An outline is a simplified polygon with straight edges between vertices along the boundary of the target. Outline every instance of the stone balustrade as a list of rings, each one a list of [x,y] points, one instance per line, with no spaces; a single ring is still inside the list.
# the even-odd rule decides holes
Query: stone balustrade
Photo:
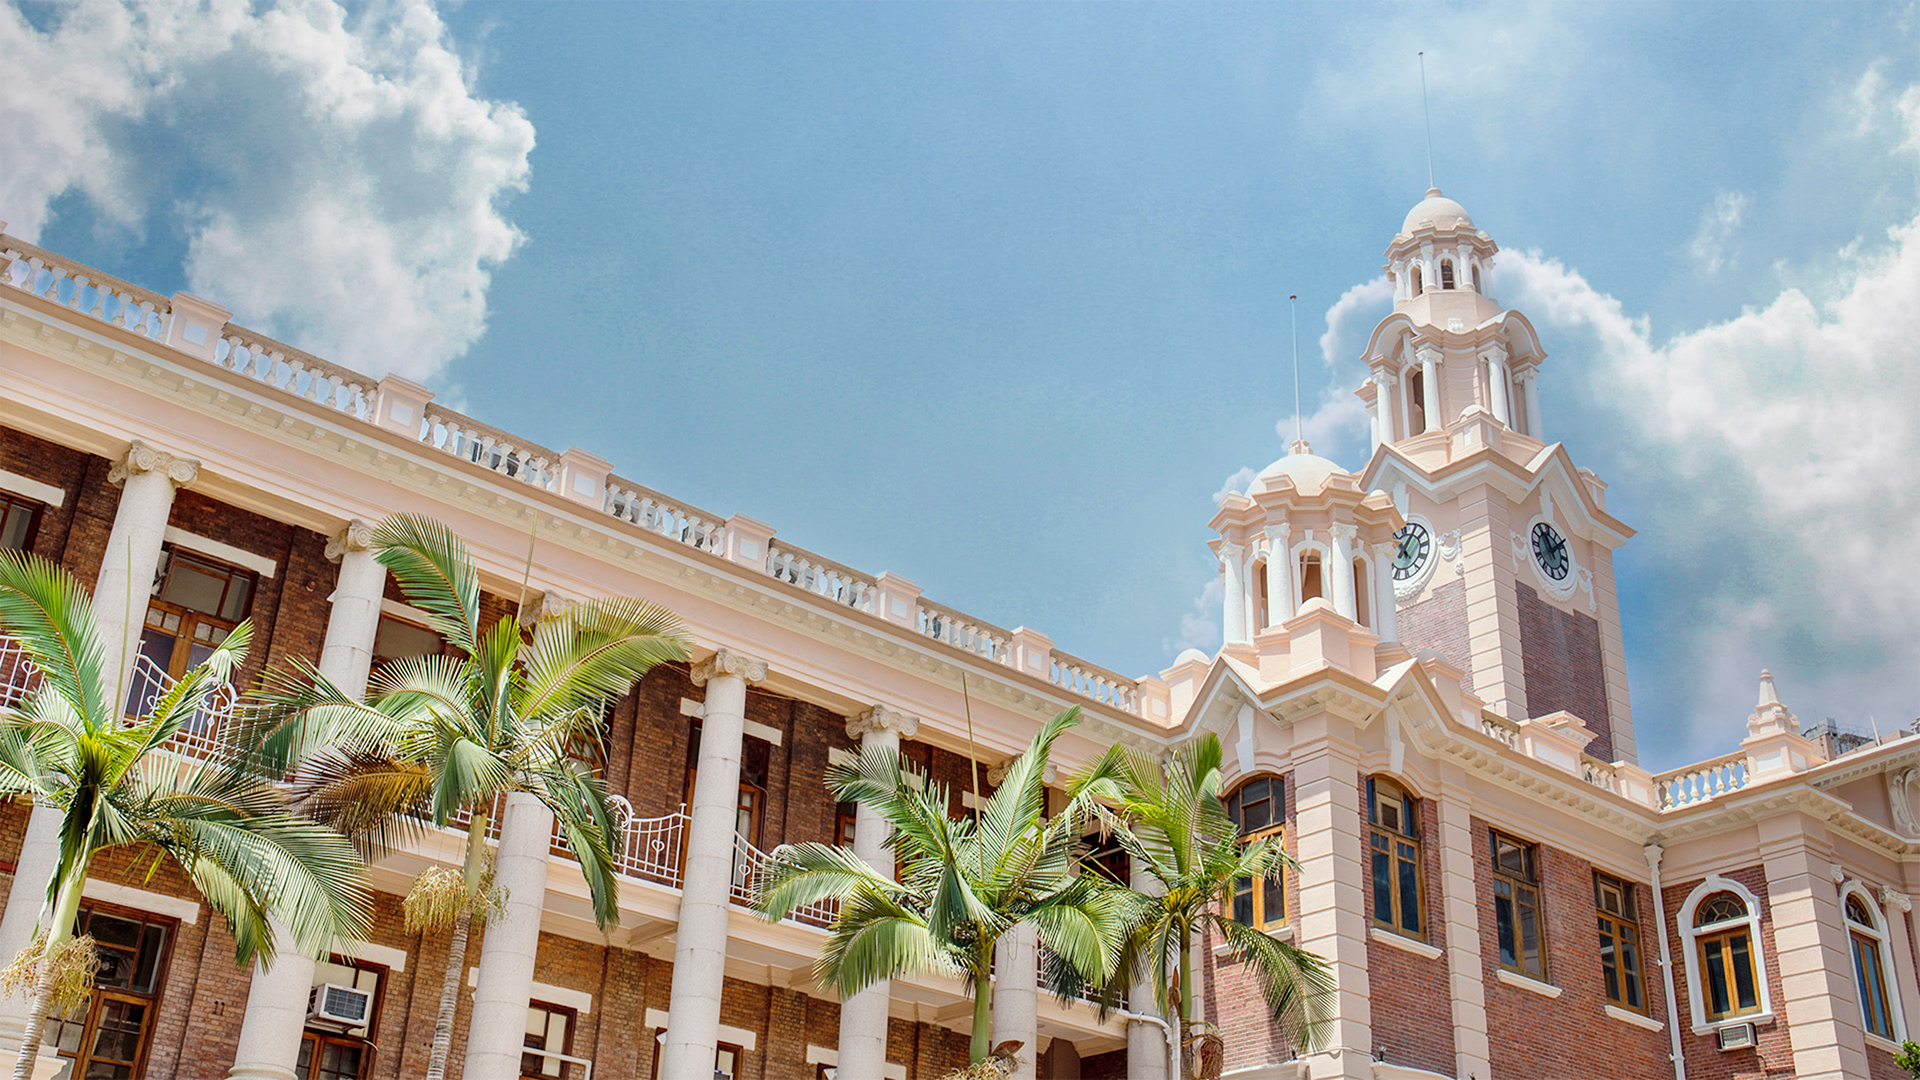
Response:
[[[931,638],[1005,665],[1012,661],[1011,632],[969,617],[953,609],[923,599],[918,604],[917,626],[921,633]]]
[[[1687,806],[1744,788],[1751,780],[1751,770],[1746,751],[1742,750],[1714,759],[1656,775],[1654,779],[1659,809],[1672,809]]]
[[[878,589],[875,580],[852,569],[809,552],[783,544],[769,545],[765,566],[771,576],[837,603],[868,613],[874,613]]]
[[[8,236],[0,236],[0,284],[62,305],[75,312],[150,338],[161,337],[171,305],[168,298]]]
[[[689,507],[673,503],[661,494],[611,474],[606,481],[606,511],[613,516],[637,525],[646,530],[702,551],[719,553],[724,537],[723,519]]]
[[[1483,713],[1480,719],[1482,733],[1499,741],[1510,748],[1518,750],[1520,737],[1518,725],[1508,720]]]
[[[372,394],[378,382],[358,372],[325,362],[307,353],[230,323],[223,332],[215,362],[291,395],[339,411],[357,419],[368,420],[372,414]]]
[[[1051,655],[1051,682],[1071,692],[1133,715],[1139,715],[1139,686],[1137,680],[1126,678],[1089,662],[1055,650]]]
[[[422,442],[461,459],[473,462],[499,475],[520,481],[538,489],[551,491],[555,486],[555,467],[560,455],[546,448],[531,444],[451,410],[430,403],[425,411],[420,438]]]

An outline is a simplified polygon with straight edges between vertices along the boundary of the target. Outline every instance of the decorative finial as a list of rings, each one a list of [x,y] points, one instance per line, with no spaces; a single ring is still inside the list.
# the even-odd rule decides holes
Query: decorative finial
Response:
[[[1757,705],[1763,708],[1769,705],[1780,704],[1773,677],[1768,669],[1763,669],[1759,678],[1759,693]]]
[[[1311,449],[1307,440],[1300,438],[1291,443],[1289,447],[1289,453],[1295,455],[1302,455],[1311,454]]]
[[[1762,670],[1759,683],[1758,703],[1748,719],[1749,736],[1757,736],[1781,732],[1798,733],[1800,729],[1799,719],[1780,702],[1770,670]]]

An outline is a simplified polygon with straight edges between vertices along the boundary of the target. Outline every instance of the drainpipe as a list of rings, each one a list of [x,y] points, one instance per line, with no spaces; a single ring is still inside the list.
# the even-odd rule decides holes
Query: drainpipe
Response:
[[[1675,1080],[1686,1080],[1686,1071],[1683,1052],[1666,914],[1661,883],[1661,861],[1665,850],[1657,843],[1650,842],[1642,849],[1651,873],[1651,885],[1656,913],[1666,1004],[1667,1018]]]
[[[1138,1022],[1151,1024],[1161,1028],[1168,1046],[1168,1080],[1179,1080],[1182,1076],[1177,1037],[1173,1029],[1166,1019],[1158,1016],[1137,1013],[1122,1009],[1114,1010],[1114,1014],[1130,1023]]]

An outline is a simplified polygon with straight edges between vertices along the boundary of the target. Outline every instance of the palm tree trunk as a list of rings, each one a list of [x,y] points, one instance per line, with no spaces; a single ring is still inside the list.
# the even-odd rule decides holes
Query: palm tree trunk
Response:
[[[1191,1068],[1187,1039],[1192,1020],[1193,998],[1191,963],[1192,951],[1190,933],[1182,933],[1181,938],[1181,948],[1178,960],[1179,984],[1177,1015],[1179,1025],[1177,1040],[1179,1046],[1180,1080],[1186,1080]]]
[[[977,959],[978,970],[974,981],[975,997],[969,1051],[969,1064],[977,1064],[986,1059],[991,1048],[990,1013],[992,986],[990,974],[993,949],[989,944]]]
[[[55,907],[35,984],[30,1012],[13,1072],[13,1080],[30,1080],[40,1051],[45,1022],[50,1009],[55,973],[50,959],[58,949],[71,939],[85,877],[90,859],[83,855],[75,872],[69,874]]]
[[[465,964],[471,920],[471,909],[464,909],[456,916],[452,930],[439,1007],[436,1018],[430,1058],[426,1072],[426,1080],[443,1080],[451,1045],[461,974]]]
[[[485,810],[474,813],[469,826],[463,861],[464,902],[454,921],[430,1057],[424,1080],[444,1080],[445,1069],[450,1053],[461,975],[464,970],[473,910],[473,899],[484,875],[487,833],[490,816]]]

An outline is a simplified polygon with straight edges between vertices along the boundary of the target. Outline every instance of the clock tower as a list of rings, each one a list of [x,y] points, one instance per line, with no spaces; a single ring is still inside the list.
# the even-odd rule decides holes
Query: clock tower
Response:
[[[1536,383],[1547,355],[1528,319],[1489,296],[1496,245],[1459,204],[1433,189],[1412,209],[1385,252],[1395,308],[1374,330],[1364,351],[1369,376],[1358,390],[1371,422],[1373,452],[1359,479],[1359,490],[1385,492],[1406,523],[1396,534],[1390,577],[1399,640],[1414,653],[1436,653],[1465,672],[1469,689],[1495,712],[1513,721],[1564,711],[1578,718],[1592,734],[1587,753],[1604,761],[1636,760],[1612,557],[1633,531],[1605,511],[1605,485],[1590,471],[1576,466],[1561,443],[1550,442]]]

